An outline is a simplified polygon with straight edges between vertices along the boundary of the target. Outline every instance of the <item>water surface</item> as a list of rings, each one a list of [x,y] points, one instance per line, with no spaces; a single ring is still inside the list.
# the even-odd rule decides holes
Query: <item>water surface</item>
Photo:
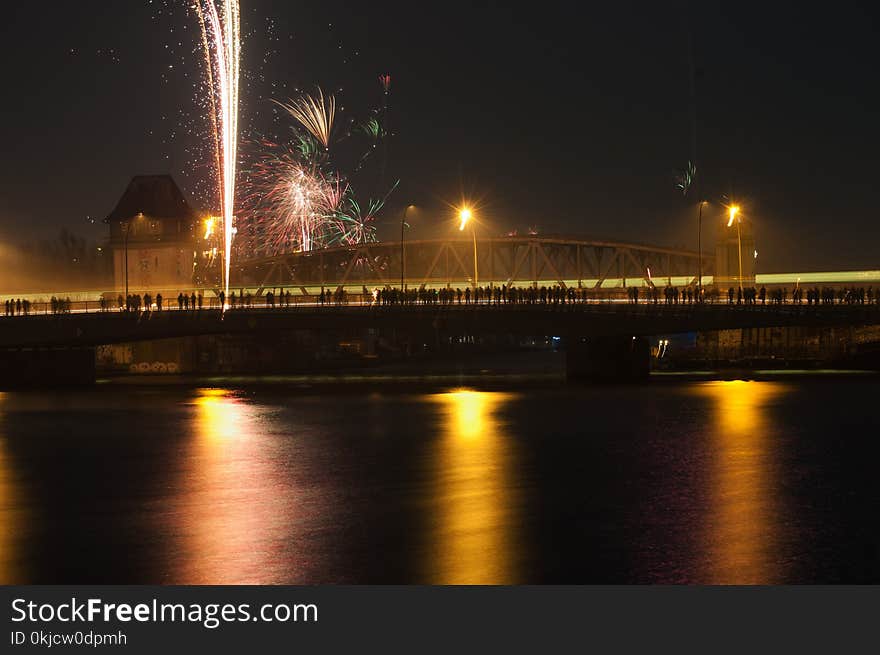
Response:
[[[242,384],[196,388],[102,385],[90,391],[0,393],[0,583],[747,583],[880,582],[880,492],[877,481],[880,383],[874,380],[788,378],[768,381],[682,382],[628,386],[493,390],[467,388],[323,390]]]

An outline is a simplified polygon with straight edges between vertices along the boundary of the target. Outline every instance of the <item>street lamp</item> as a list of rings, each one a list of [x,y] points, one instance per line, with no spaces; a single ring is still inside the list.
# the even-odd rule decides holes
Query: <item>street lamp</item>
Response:
[[[703,262],[701,241],[702,223],[702,215],[703,207],[709,202],[705,200],[699,201],[698,218],[698,295],[699,302],[702,302],[703,298],[702,275],[702,262]]]
[[[406,217],[409,210],[415,208],[415,205],[409,204],[404,210],[401,220],[401,235],[400,246],[401,250],[400,254],[401,258],[401,277],[400,288],[403,293],[404,290],[405,268],[405,253],[404,246],[405,234],[404,229],[406,225]]]
[[[742,291],[742,258],[741,235],[741,218],[737,217],[739,216],[740,208],[735,205],[729,206],[729,220],[727,226],[731,227],[735,220],[737,225],[738,247],[739,280],[739,284],[740,294]]]
[[[475,230],[475,223],[472,223],[473,244],[474,254],[474,278],[473,284],[476,289],[478,283],[477,245]],[[472,219],[472,212],[468,207],[464,207],[459,212],[460,225],[459,230],[463,231],[468,222]]]

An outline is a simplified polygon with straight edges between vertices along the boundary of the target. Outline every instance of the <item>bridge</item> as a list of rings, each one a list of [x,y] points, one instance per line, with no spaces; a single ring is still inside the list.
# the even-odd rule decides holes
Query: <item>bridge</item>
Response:
[[[711,254],[648,245],[570,237],[529,235],[477,239],[476,268],[473,241],[460,238],[373,243],[264,257],[233,256],[231,288],[238,294],[248,293],[260,300],[268,291],[292,293],[293,302],[312,302],[319,293],[328,290],[360,294],[362,289],[405,288],[467,288],[477,282],[480,286],[557,287],[590,291],[591,298],[626,297],[626,290],[633,287],[648,289],[670,286],[694,289],[699,281],[698,269],[702,267],[702,281],[708,295],[722,294],[739,281],[718,272],[718,256]],[[836,288],[880,287],[880,270],[770,274],[753,274],[752,262],[744,269],[743,284],[790,289],[799,285]],[[51,296],[70,299],[75,310],[92,310],[100,307],[100,298],[115,303],[119,295],[125,293],[126,284],[120,268],[111,288],[34,290],[30,292],[11,294],[0,288],[0,297],[28,298],[35,312],[49,313]],[[133,267],[142,265],[133,255],[130,292],[173,299],[179,294],[203,293],[207,305],[218,305],[219,288],[199,287],[191,283],[142,280]]]
[[[118,343],[217,334],[270,334],[285,330],[393,330],[421,337],[426,335],[483,336],[510,335],[524,337],[560,336],[569,339],[583,337],[638,337],[699,331],[776,327],[825,327],[880,324],[880,308],[877,304],[829,305],[782,304],[778,305],[612,303],[598,302],[515,304],[428,304],[385,306],[359,302],[354,304],[301,305],[228,310],[103,311],[0,318],[0,349],[88,347]]]
[[[568,374],[570,379],[639,379],[648,374],[650,351],[647,338],[652,335],[727,329],[795,326],[824,327],[880,324],[880,304],[787,304],[751,305],[696,303],[687,304],[619,303],[605,301],[461,304],[454,302],[383,306],[369,301],[351,304],[299,305],[239,309],[222,312],[218,309],[145,311],[105,311],[7,317],[0,320],[0,356],[5,357],[6,372],[36,367],[43,375],[84,366],[94,372],[94,348],[100,345],[208,335],[242,335],[273,344],[280,333],[296,331],[393,334],[399,339],[421,343],[442,343],[454,338],[560,337],[565,349]]]
[[[570,377],[638,377],[648,369],[647,337],[653,335],[769,327],[826,327],[880,324],[872,285],[880,285],[880,271],[754,276],[753,267],[743,268],[743,284],[790,290],[801,282],[830,294],[831,304],[726,304],[727,289],[740,284],[730,278],[729,255],[722,247],[717,257],[679,249],[569,237],[528,235],[476,239],[462,238],[373,243],[301,253],[233,260],[232,279],[238,306],[221,313],[218,288],[200,289],[131,285],[131,293],[144,297],[144,311],[124,311],[119,276],[114,289],[50,294],[65,301],[51,302],[46,294],[32,294],[23,307],[13,304],[11,316],[0,316],[0,357],[5,358],[7,371],[39,371],[33,375],[51,377],[82,367],[94,369],[94,349],[103,345],[233,334],[271,342],[273,336],[295,331],[387,334],[395,341],[434,343],[460,338],[559,337],[566,349]],[[406,288],[409,302],[385,306],[374,294]],[[669,304],[655,302],[662,291],[673,287],[691,292]],[[858,287],[853,304],[841,304],[835,289]],[[692,302],[700,270],[708,302]],[[176,309],[176,298],[190,297],[192,310]],[[641,289],[640,303],[625,302],[634,289]],[[481,303],[470,303],[467,294],[481,290]],[[496,297],[500,289],[515,291],[515,299]],[[284,308],[269,300],[284,296]],[[347,298],[340,307],[329,299]],[[557,290],[551,293],[545,297],[538,289]],[[165,307],[155,301],[161,292]]]
[[[320,289],[401,287],[401,274],[408,287],[464,287],[473,284],[475,271],[479,285],[554,286],[584,289],[613,294],[629,287],[696,287],[701,272],[704,287],[723,291],[730,286],[739,286],[736,276],[720,270],[719,260],[736,252],[735,241],[715,253],[704,253],[649,245],[561,236],[527,235],[477,239],[475,270],[473,241],[465,238],[382,242],[265,257],[248,258],[234,268],[233,286],[249,288],[258,296],[267,289],[284,288],[306,295],[317,293]],[[842,287],[880,285],[880,270],[754,274],[754,257],[749,257],[743,265],[743,284],[792,289],[797,284]]]
[[[467,238],[382,242],[249,259],[236,269],[241,283],[259,289],[282,287],[300,288],[306,294],[311,287],[371,287],[400,286],[401,275],[407,285],[416,287],[465,286],[473,282],[476,255],[477,282],[483,285],[555,285],[570,287],[600,289],[604,287],[676,284],[683,287],[696,282],[701,258],[696,252],[645,245],[564,237],[533,236],[479,237],[475,250],[472,240]],[[702,259],[703,275],[711,279],[714,271],[714,257],[705,255]]]

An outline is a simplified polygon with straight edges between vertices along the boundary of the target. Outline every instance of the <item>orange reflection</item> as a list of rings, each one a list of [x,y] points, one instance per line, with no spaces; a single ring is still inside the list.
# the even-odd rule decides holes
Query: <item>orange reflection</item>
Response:
[[[706,530],[705,582],[711,584],[773,584],[780,580],[783,572],[776,565],[780,538],[777,525],[779,520],[778,492],[774,484],[772,453],[773,428],[767,418],[767,407],[778,396],[786,391],[785,385],[773,382],[728,381],[707,383],[699,388],[716,402],[715,425],[712,440],[714,458],[709,477],[709,503]]]
[[[441,404],[444,428],[434,455],[436,466],[432,492],[434,509],[428,514],[434,518],[427,562],[427,579],[431,584],[515,584],[518,580],[514,559],[517,524],[515,513],[517,496],[513,475],[516,442],[505,435],[504,428],[497,415],[499,408],[513,398],[512,394],[459,390],[435,395],[434,400]]]
[[[194,401],[194,435],[182,457],[183,467],[172,501],[171,527],[179,545],[168,579],[176,584],[268,584],[291,579],[278,552],[288,541],[288,519],[286,512],[292,504],[290,485],[284,483],[265,434],[261,433],[261,418],[254,407],[226,390],[200,389]]]
[[[199,432],[208,439],[215,440],[229,440],[241,437],[246,438],[246,428],[243,424],[244,407],[241,402],[227,391],[222,389],[200,389],[198,397],[194,401],[198,409],[197,421],[199,425]]]
[[[16,480],[15,471],[6,437],[3,430],[3,406],[7,399],[6,394],[0,392],[0,584],[26,584],[28,580],[22,566],[23,553],[22,544],[26,537],[25,532],[30,522],[30,514],[26,500],[22,493],[20,482]]]

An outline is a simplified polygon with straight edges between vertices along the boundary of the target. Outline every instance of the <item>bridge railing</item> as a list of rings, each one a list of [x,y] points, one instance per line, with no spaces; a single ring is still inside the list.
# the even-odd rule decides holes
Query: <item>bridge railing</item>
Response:
[[[344,306],[385,307],[478,306],[486,308],[517,306],[561,307],[583,305],[624,305],[678,309],[702,307],[728,308],[748,311],[784,307],[821,308],[841,306],[876,305],[880,302],[880,293],[839,297],[833,295],[817,301],[784,297],[775,299],[742,301],[726,296],[708,295],[702,303],[692,297],[658,294],[654,297],[637,296],[583,289],[577,290],[520,288],[510,297],[486,286],[479,295],[472,295],[470,287],[458,294],[459,289],[433,289],[411,290],[403,297],[395,290],[369,290],[365,293],[323,293],[316,295],[296,293],[290,289],[278,288],[272,294],[231,296],[226,303],[226,310],[252,309],[267,310],[291,310],[300,307],[327,307]],[[146,307],[144,296],[131,296],[138,299],[130,304],[120,301],[121,297],[72,301],[61,299],[35,301],[16,299],[0,300],[0,320],[22,316],[94,313],[173,311],[217,311],[221,309],[220,298],[213,296],[189,294],[180,303],[178,297],[163,298],[161,307],[154,296]]]

